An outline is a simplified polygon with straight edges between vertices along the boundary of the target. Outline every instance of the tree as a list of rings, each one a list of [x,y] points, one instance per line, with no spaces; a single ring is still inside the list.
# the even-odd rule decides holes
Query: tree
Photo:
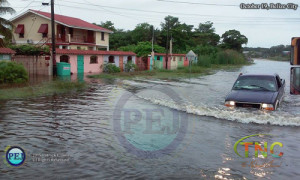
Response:
[[[147,41],[151,41],[152,39],[153,30],[153,26],[147,23],[140,23],[142,24],[138,24],[132,32],[131,35],[132,33],[132,39],[134,44],[137,44],[138,42]]]
[[[213,23],[209,21],[207,21],[207,22],[199,24],[198,28],[195,29],[194,38],[195,44],[205,46],[215,46],[219,43],[220,39],[220,37],[219,35],[215,33],[215,28],[213,27]]]
[[[195,32],[204,33],[213,33],[215,32],[215,28],[213,28],[213,22],[208,21],[204,23],[199,23],[199,24],[198,28],[195,28]]]
[[[112,34],[111,34],[109,39],[110,39],[109,43],[110,45],[110,49],[115,50],[116,50],[120,47],[125,46],[132,44],[133,44],[131,33],[131,31],[126,31],[122,29],[118,29]]]
[[[152,51],[152,43],[148,41],[144,42],[140,42],[136,45],[130,45],[121,47],[117,50],[128,51],[132,51],[136,53],[137,55],[137,56],[141,57],[148,56]],[[154,47],[154,52],[159,53],[165,53],[165,48],[164,48],[160,46],[155,44]]]
[[[222,42],[221,47],[227,49],[234,49],[238,51],[240,51],[242,50],[242,46],[243,44],[247,44],[248,40],[246,36],[242,35],[239,31],[235,30],[228,30],[230,31],[226,31],[222,36]]]
[[[101,27],[108,29],[114,32],[116,31],[116,28],[114,27],[114,23],[111,22],[111,21],[107,21],[105,22],[101,22],[100,25],[95,23],[94,24]]]
[[[165,47],[167,42],[167,33],[169,28],[169,40],[173,39],[172,40],[173,44],[173,52],[176,53],[184,53],[187,51],[187,47],[193,45],[192,42],[192,33],[193,25],[188,25],[184,23],[182,24],[177,17],[170,16],[166,16],[168,17],[165,17],[165,22],[161,23],[161,37],[159,42],[158,42],[161,46]]]
[[[166,16],[164,19],[165,21],[161,23],[161,30],[160,37],[160,41],[158,42],[160,46],[165,47],[166,47],[168,42],[167,41],[167,36],[169,36],[169,41],[172,34],[173,41],[175,36],[175,34],[173,37],[173,31],[176,27],[180,26],[179,18],[171,16]]]
[[[4,36],[5,36],[5,44],[6,44],[10,41],[12,37],[12,33],[11,29],[13,25],[12,24],[11,22],[1,17],[0,18],[0,34]],[[8,13],[12,14],[16,12],[15,11],[13,8],[6,6],[10,4],[6,1],[8,0],[0,0],[0,14],[1,16]]]

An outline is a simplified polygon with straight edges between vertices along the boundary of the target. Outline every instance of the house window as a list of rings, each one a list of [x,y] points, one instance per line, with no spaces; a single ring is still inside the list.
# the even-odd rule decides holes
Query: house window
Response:
[[[10,55],[4,54],[2,55],[0,55],[0,60],[10,60],[10,58],[11,60]],[[1,56],[2,56],[2,57],[1,58]]]
[[[64,62],[69,63],[69,56],[67,55],[63,55],[61,56],[60,57],[60,62]]]
[[[77,46],[77,50],[81,50],[81,47],[79,46]]]
[[[160,60],[160,56],[157,56],[157,60]]]
[[[15,33],[18,34],[19,34],[19,38],[24,38],[24,30],[25,32],[24,28],[25,30],[24,24],[18,24],[17,28],[15,29]]]
[[[132,56],[128,56],[127,61],[127,63],[132,63]]]
[[[104,33],[105,32],[101,32],[101,40],[104,41],[105,40]]]
[[[42,37],[44,38],[47,37],[48,33],[48,24],[41,24],[40,29],[39,27],[38,33],[42,33]]]
[[[109,56],[109,63],[114,63],[114,56]]]
[[[98,64],[98,57],[96,56],[91,56],[90,59],[90,64]]]

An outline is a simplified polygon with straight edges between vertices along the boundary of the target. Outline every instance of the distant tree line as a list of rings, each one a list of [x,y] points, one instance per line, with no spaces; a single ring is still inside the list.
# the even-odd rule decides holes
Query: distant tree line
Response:
[[[161,24],[159,28],[147,23],[137,24],[134,30],[116,29],[113,22],[110,21],[102,22],[96,25],[112,30],[114,33],[110,35],[110,50],[117,50],[134,51],[140,56],[148,55],[151,51],[152,45],[151,47],[152,35],[154,38],[154,51],[163,53],[166,52],[167,43],[167,36],[169,36],[169,40],[172,40],[172,53],[186,53],[191,50],[198,54],[209,55],[223,49],[232,49],[241,52],[243,44],[247,44],[248,40],[246,36],[242,35],[238,30],[228,30],[221,36],[215,33],[215,29],[213,26],[213,22],[208,21],[204,23],[199,23],[198,27],[184,23],[181,23],[177,17],[167,16]]]
[[[273,46],[270,48],[263,48],[259,47],[255,48],[245,47],[244,50],[249,57],[256,58],[265,58],[277,60],[284,60],[288,61],[290,57],[290,53],[291,47],[290,45],[276,45],[278,46]]]

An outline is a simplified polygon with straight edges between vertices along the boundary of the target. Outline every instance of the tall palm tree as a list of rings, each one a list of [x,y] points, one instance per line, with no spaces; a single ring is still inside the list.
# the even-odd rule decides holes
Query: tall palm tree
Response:
[[[8,0],[0,0],[0,33],[1,35],[5,36],[5,39],[6,41],[11,40],[12,34],[12,30],[11,32],[12,23],[8,20],[5,19],[1,17],[2,16],[5,14],[9,13],[11,14],[15,13],[15,10],[7,5],[9,5],[10,4],[6,1]]]

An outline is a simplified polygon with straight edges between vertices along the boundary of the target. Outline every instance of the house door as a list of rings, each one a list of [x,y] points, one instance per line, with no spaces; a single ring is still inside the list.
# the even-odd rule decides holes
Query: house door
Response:
[[[89,30],[88,32],[88,36],[87,41],[89,43],[94,43],[94,32]]]
[[[77,58],[77,72],[78,74],[83,73],[84,73],[84,56],[82,55],[78,55]]]
[[[62,42],[65,42],[66,40],[66,36],[65,27],[63,26],[61,26],[61,38]]]
[[[144,68],[142,69],[147,70],[148,70],[148,57],[143,57],[142,60]]]

